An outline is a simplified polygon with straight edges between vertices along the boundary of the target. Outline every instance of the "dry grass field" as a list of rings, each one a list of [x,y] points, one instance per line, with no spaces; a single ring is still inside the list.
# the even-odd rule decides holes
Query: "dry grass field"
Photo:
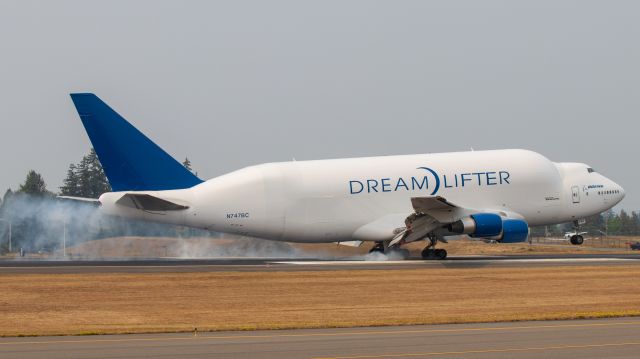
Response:
[[[366,270],[307,272],[260,272],[116,274],[23,274],[0,275],[0,336],[31,335],[154,332],[205,330],[232,330],[364,326],[569,318],[640,315],[640,266],[610,266],[590,266],[454,269],[440,268],[375,271]]]

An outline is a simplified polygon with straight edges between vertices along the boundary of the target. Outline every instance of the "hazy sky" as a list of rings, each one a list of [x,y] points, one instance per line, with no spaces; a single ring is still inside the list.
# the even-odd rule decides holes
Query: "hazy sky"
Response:
[[[94,92],[176,158],[189,157],[202,178],[209,178],[252,164],[277,161],[452,151],[473,149],[525,148],[537,151],[555,161],[584,161],[622,185],[628,193],[621,207],[640,210],[640,171],[637,140],[640,116],[640,4],[636,1],[346,1],[87,1],[0,1],[0,189],[17,188],[30,168],[42,172],[50,190],[58,190],[70,162],[78,162],[91,146],[67,93]]]

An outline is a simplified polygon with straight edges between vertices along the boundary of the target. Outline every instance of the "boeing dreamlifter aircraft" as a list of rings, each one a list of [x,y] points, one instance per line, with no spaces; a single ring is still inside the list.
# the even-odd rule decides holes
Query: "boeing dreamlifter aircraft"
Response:
[[[401,245],[424,239],[428,243],[422,253],[423,258],[446,258],[446,251],[434,247],[449,236],[463,234],[480,239],[491,239],[504,243],[527,241],[530,225],[547,225],[573,221],[605,211],[620,202],[625,195],[622,187],[582,163],[555,163],[535,152],[524,150],[501,150],[270,163],[252,166],[203,182],[145,136],[92,93],[70,95],[113,189],[99,198],[102,210],[110,215],[189,226],[215,231],[289,242],[330,242],[369,241],[374,243],[372,251],[408,253]],[[577,234],[572,243],[583,242]]]

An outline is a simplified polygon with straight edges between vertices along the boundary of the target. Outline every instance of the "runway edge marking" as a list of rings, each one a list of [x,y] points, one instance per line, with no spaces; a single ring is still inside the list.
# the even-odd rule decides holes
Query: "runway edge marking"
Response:
[[[556,350],[581,349],[594,348],[612,347],[633,346],[640,345],[640,342],[625,342],[623,343],[611,343],[595,344],[573,345],[550,346],[544,347],[507,348],[499,349],[482,349],[462,351],[429,352],[419,353],[403,353],[391,354],[369,355],[345,356],[318,357],[312,359],[369,359],[384,358],[407,357],[420,357],[446,355],[459,355],[470,354],[493,353],[518,352]]]
[[[315,261],[278,261],[268,262],[271,264],[307,265],[350,265],[373,264],[405,264],[407,265],[421,263],[539,263],[546,263],[583,262],[587,263],[592,262],[604,262],[627,261],[638,261],[637,259],[627,258],[544,258],[500,259],[479,259],[467,260],[463,259],[457,260],[411,260],[389,261],[382,260],[378,261],[374,260],[347,260]]]
[[[497,331],[540,329],[590,328],[595,327],[606,327],[640,325],[640,321],[629,321],[631,322],[608,323],[597,323],[546,325],[512,326],[490,327],[462,328],[440,329],[421,329],[388,331],[390,330],[376,330],[344,331],[329,333],[274,334],[256,335],[205,335],[176,337],[131,338],[113,339],[88,339],[84,340],[74,339],[65,340],[25,341],[20,341],[0,342],[0,346],[42,344],[96,343],[129,342],[141,342],[175,340],[175,341],[186,340],[215,340],[219,339],[226,340],[264,339],[275,338],[321,337],[352,336],[379,335],[397,335],[427,333],[445,333],[468,332]],[[16,339],[16,337],[6,337],[3,339]],[[141,333],[139,334],[127,334],[130,335],[145,335]],[[301,329],[304,330],[315,330],[313,329]]]

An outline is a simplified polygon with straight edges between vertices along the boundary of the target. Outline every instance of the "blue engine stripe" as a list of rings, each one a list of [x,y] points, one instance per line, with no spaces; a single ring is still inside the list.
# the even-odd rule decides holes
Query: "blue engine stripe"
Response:
[[[491,237],[499,235],[502,231],[502,219],[499,215],[491,213],[481,213],[470,215],[476,224],[476,229],[474,233],[473,232],[473,237],[477,237],[484,238]]]

